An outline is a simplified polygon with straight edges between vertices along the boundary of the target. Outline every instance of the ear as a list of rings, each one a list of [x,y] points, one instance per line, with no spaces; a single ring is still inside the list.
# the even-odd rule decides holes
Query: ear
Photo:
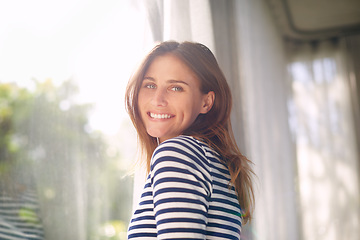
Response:
[[[211,91],[206,94],[204,94],[203,99],[203,105],[202,105],[200,113],[205,114],[210,111],[214,103],[215,97],[215,93],[212,91]]]

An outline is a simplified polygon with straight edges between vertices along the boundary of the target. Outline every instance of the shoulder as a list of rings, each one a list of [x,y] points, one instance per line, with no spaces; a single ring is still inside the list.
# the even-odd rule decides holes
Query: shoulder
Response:
[[[205,150],[203,146],[203,143],[193,137],[181,135],[181,136],[176,137],[165,141],[158,146],[155,150],[153,154],[153,159],[160,158],[158,157],[164,156],[168,156],[179,157],[183,158],[186,157],[191,158],[195,158],[206,159],[206,154]]]
[[[212,184],[211,169],[208,158],[206,156],[203,148],[201,142],[190,136],[179,136],[163,142],[156,148],[152,157],[150,169],[150,173],[151,183],[155,186],[160,186],[157,184],[169,181],[180,182],[190,184],[192,187],[194,184],[201,186],[206,191],[206,195],[209,195],[212,191]]]
[[[158,146],[154,152],[155,155],[158,151],[162,151],[162,149],[168,149],[170,148],[174,150],[185,151],[191,151],[195,153],[204,154],[203,144],[198,140],[191,136],[190,136],[181,135],[176,137],[165,141]]]
[[[205,150],[202,142],[194,138],[195,137],[181,135],[177,137],[167,140],[160,144],[155,150],[152,157],[151,164],[151,169],[155,168],[158,165],[181,165],[187,168],[197,169],[203,172],[210,171],[209,166],[209,162],[207,158]]]

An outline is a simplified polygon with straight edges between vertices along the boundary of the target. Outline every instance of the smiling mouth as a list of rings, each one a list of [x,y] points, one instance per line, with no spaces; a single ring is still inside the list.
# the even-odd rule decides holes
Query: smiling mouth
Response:
[[[167,114],[158,114],[149,112],[148,114],[151,118],[156,119],[169,119],[173,117],[173,115]]]

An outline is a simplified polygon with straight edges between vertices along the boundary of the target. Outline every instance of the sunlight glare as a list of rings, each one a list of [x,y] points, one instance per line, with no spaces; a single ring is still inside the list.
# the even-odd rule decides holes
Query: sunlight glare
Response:
[[[17,0],[13,1],[0,1],[0,82],[16,82],[19,86],[31,87],[33,78],[39,81],[50,79],[57,85],[66,80],[73,79],[80,87],[79,102],[94,102],[95,104],[90,121],[91,127],[102,131],[107,134],[114,134],[119,131],[119,126],[122,120],[127,118],[124,107],[124,95],[125,87],[130,75],[141,56],[146,42],[144,38],[144,17],[138,13],[129,0],[121,1],[117,0],[103,1],[72,0],[54,1],[36,0],[36,1]]]

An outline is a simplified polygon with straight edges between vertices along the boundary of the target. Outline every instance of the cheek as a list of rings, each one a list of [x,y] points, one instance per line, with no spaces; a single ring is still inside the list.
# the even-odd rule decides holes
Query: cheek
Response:
[[[145,113],[143,112],[145,111],[144,108],[144,100],[143,96],[139,94],[138,99],[137,106],[137,110],[140,118],[143,120],[143,117]]]
[[[138,105],[139,109],[143,108],[145,101],[146,98],[144,93],[142,92],[144,91],[140,91],[138,95]]]

